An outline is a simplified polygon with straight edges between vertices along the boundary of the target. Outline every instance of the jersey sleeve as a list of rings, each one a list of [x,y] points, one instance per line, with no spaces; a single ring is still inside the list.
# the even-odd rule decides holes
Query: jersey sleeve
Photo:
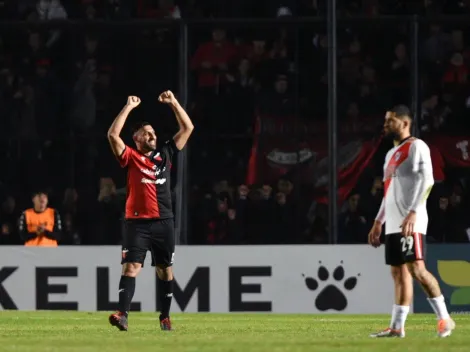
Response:
[[[433,175],[433,171],[431,155],[430,149],[424,141],[420,140],[416,140],[413,144],[410,151],[411,153],[412,169],[414,173],[423,173],[427,175]]]
[[[117,157],[119,163],[122,168],[124,168],[128,166],[134,155],[134,153],[133,149],[126,145],[124,150],[122,154],[121,155]]]
[[[410,193],[412,194],[412,200],[410,210],[415,211],[419,206],[425,202],[431,191],[434,183],[432,161],[429,147],[422,140],[417,140],[413,145],[410,151],[411,152],[412,170],[415,177],[413,188]]]
[[[170,159],[171,160],[175,154],[176,154],[179,152],[178,148],[177,148],[174,140],[172,138],[164,143],[164,145],[162,148],[162,152],[166,154]]]
[[[391,150],[390,150],[386,153],[385,160],[383,168],[383,174],[382,181],[385,182],[386,180],[386,169],[389,158],[389,154],[391,153]]]
[[[383,225],[385,222],[386,217],[385,216],[385,199],[383,198],[381,202],[381,204],[379,210],[375,219],[375,220],[379,222]]]
[[[22,240],[26,241],[27,242],[32,239],[37,237],[37,233],[35,232],[29,232],[28,229],[26,221],[26,212],[23,212],[20,217],[20,218],[18,222],[19,234]]]
[[[54,210],[54,226],[52,230],[53,231],[44,231],[44,235],[49,238],[54,240],[59,241],[61,237],[62,226],[61,219],[59,212],[55,209]]]

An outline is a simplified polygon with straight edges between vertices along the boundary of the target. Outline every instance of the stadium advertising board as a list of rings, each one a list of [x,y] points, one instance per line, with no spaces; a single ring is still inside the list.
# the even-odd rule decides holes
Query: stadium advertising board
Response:
[[[286,313],[389,313],[393,300],[393,287],[388,268],[384,264],[383,248],[375,249],[368,246],[326,246],[179,246],[175,255],[175,286],[173,312],[263,312]],[[120,273],[120,246],[39,248],[0,246],[0,309],[107,311],[116,310]],[[150,267],[150,258],[147,258],[144,268],[137,280],[137,286],[132,309],[136,311],[153,311],[157,309],[156,281],[154,272]]]
[[[449,312],[456,314],[470,314],[470,244],[446,244],[442,245],[434,244],[428,246],[427,255],[427,264],[428,270],[434,274],[441,287]],[[433,313],[432,309],[428,303],[425,295],[421,288],[415,283],[414,311],[418,313]]]

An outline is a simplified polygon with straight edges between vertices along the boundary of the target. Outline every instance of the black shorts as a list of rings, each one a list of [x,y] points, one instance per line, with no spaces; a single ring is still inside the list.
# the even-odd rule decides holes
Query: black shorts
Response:
[[[160,265],[166,267],[172,266],[174,257],[175,244],[174,233],[174,219],[170,219],[154,220],[126,220],[126,227],[123,239],[121,264],[128,263],[138,263],[143,264],[145,260],[147,251],[151,250],[152,260],[152,266]]]
[[[385,257],[387,265],[396,266],[402,265],[406,263],[425,259],[426,249],[426,238],[423,234],[416,233],[412,236],[406,237],[400,233],[385,235]]]

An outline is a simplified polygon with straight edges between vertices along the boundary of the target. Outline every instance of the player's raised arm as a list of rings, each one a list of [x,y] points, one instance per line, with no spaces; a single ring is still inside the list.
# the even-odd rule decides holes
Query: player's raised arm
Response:
[[[139,97],[133,96],[129,96],[127,102],[127,103],[115,119],[112,124],[108,131],[107,135],[111,148],[113,152],[117,157],[121,156],[125,149],[125,145],[124,142],[120,136],[120,134],[126,121],[129,114],[133,109],[139,105],[141,101]]]
[[[168,104],[172,109],[175,115],[179,125],[179,130],[173,139],[178,150],[182,150],[186,144],[194,128],[191,120],[186,112],[176,99],[171,91],[166,91],[161,94],[158,99],[160,102]]]

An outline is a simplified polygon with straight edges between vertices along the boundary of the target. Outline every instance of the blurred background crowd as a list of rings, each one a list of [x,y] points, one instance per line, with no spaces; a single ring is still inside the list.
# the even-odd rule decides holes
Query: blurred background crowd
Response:
[[[319,200],[317,189],[297,171],[287,173],[275,181],[259,179],[249,185],[247,177],[255,139],[257,118],[268,117],[287,125],[293,121],[313,127],[303,133],[326,149],[327,102],[328,98],[327,70],[326,1],[320,0],[14,0],[0,0],[0,200],[0,244],[20,244],[16,223],[22,211],[31,205],[31,193],[38,189],[47,190],[51,206],[59,210],[64,224],[62,244],[120,244],[125,196],[125,173],[113,158],[106,139],[106,131],[130,94],[140,96],[143,103],[131,118],[152,121],[161,141],[171,137],[177,126],[171,111],[157,103],[158,93],[168,89],[180,94],[180,41],[183,34],[178,19],[188,20],[189,83],[187,87],[187,109],[197,128],[189,145],[188,244],[263,244],[328,243],[328,205]],[[412,68],[410,41],[412,32],[409,21],[376,20],[378,16],[417,14],[422,16],[470,14],[470,1],[416,1],[340,0],[338,34],[338,113],[339,143],[380,133],[385,109],[399,103],[409,105]],[[467,122],[470,105],[470,94],[468,82],[470,60],[470,26],[467,18],[450,21],[422,21],[419,28],[419,60],[420,116],[416,116],[418,136],[441,135],[462,137],[464,142],[470,131]],[[469,168],[444,165],[445,177],[436,184],[428,204],[430,220],[428,242],[469,242]],[[338,221],[339,243],[364,243],[383,194],[381,176],[384,156],[391,143],[383,140],[355,185],[340,204]],[[321,19],[305,23],[205,22],[197,19],[316,17]],[[299,140],[295,132],[285,131],[277,137],[288,143]],[[168,19],[160,25],[152,24],[151,19]],[[58,20],[72,21],[70,25],[59,24]],[[126,130],[126,142],[132,143]]]

